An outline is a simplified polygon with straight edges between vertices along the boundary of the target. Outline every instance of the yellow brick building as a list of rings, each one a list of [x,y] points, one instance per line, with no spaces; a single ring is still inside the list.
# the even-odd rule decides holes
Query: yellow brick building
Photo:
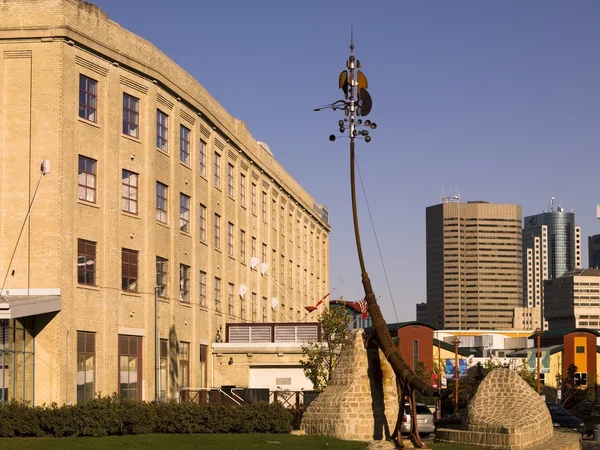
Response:
[[[174,397],[182,386],[213,387],[212,343],[221,341],[227,322],[296,322],[305,316],[304,306],[315,304],[328,290],[328,213],[278,163],[267,145],[253,138],[243,121],[231,117],[201,85],[153,45],[119,26],[94,5],[76,0],[8,0],[0,7],[0,145],[0,316],[4,349],[1,363],[2,398],[23,398],[38,403],[86,401],[95,392],[153,401],[157,390],[156,373],[160,373],[160,395]],[[155,346],[155,311],[158,316],[159,344]]]

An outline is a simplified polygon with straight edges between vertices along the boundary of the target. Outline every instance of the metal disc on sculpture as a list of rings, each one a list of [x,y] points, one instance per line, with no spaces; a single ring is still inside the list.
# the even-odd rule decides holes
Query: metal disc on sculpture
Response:
[[[347,90],[348,86],[348,74],[345,70],[340,73],[339,78],[339,88],[343,90],[345,98],[347,99],[348,98],[348,94]]]
[[[358,111],[360,116],[367,116],[370,112],[372,108],[372,100],[370,95],[367,90],[363,88],[364,89],[360,89],[359,94],[358,96],[360,101],[362,101],[362,103]]]
[[[364,89],[368,88],[368,81],[366,77],[362,71],[358,70],[357,72],[357,76],[358,90]]]

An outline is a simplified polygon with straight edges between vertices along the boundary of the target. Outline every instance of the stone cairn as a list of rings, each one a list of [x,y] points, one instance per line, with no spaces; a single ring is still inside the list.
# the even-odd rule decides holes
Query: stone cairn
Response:
[[[376,347],[366,349],[363,341],[364,329],[352,330],[350,342],[342,349],[333,377],[324,391],[308,406],[301,423],[301,432],[311,435],[323,435],[346,440],[373,441],[387,440],[395,428],[398,417],[398,399],[395,374],[381,351]]]

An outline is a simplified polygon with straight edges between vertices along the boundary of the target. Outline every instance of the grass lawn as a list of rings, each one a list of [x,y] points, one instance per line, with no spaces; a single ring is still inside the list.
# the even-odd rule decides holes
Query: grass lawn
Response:
[[[177,435],[156,434],[152,435],[126,436],[115,436],[100,438],[0,438],[0,450],[23,449],[65,450],[74,449],[94,450],[99,449],[125,449],[129,450],[140,449],[203,449],[218,450],[241,449],[291,450],[310,449],[347,450],[366,450],[366,444],[361,442],[345,441],[318,436],[298,436],[283,434],[274,435],[268,434],[235,434],[201,435]]]

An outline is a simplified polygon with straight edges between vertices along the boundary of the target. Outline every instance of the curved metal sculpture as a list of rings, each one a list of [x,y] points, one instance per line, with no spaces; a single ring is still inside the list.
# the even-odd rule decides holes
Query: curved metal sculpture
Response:
[[[359,70],[361,66],[360,61],[355,58],[353,40],[351,38],[350,55],[347,61],[347,69],[341,72],[339,78],[339,87],[344,91],[344,100],[340,100],[314,110],[318,111],[324,109],[343,110],[346,118],[338,121],[340,133],[345,133],[347,127],[350,140],[350,166],[352,207],[355,237],[365,297],[374,328],[374,340],[385,355],[396,375],[398,383],[400,404],[400,417],[403,412],[404,397],[407,395],[412,413],[412,438],[422,446],[417,431],[414,410],[415,404],[414,389],[429,397],[438,397],[439,393],[430,385],[419,379],[403,360],[398,348],[393,341],[376,299],[365,265],[359,231],[355,181],[355,140],[363,138],[367,143],[371,141],[370,129],[376,129],[377,125],[369,120],[363,120],[357,116],[364,117],[368,115],[372,108],[372,100],[367,90],[368,84],[366,76]],[[336,136],[331,134],[330,141],[336,141]],[[397,439],[398,429],[392,438]]]

